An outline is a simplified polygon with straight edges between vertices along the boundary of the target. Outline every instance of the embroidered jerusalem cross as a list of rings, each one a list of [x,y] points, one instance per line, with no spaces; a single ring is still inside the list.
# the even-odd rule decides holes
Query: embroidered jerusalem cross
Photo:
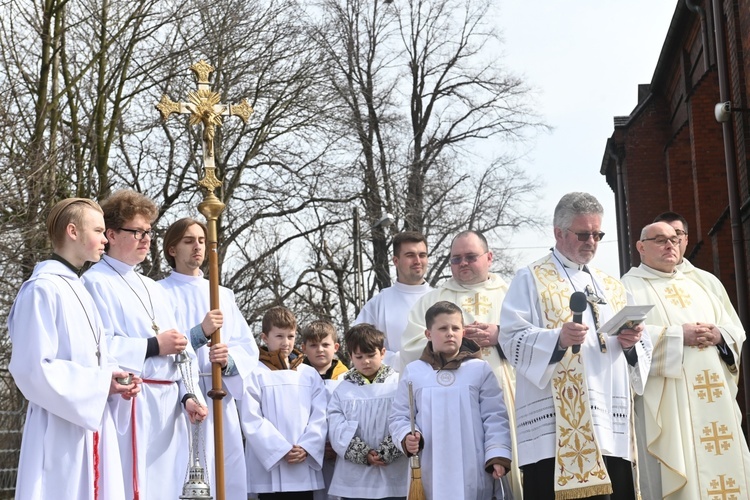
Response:
[[[726,475],[721,474],[718,479],[711,480],[710,487],[706,492],[710,498],[718,500],[732,500],[740,498],[741,489],[736,486],[736,481],[731,477],[725,480]]]
[[[475,292],[474,297],[468,297],[462,301],[461,307],[464,311],[468,312],[474,316],[483,316],[489,314],[492,309],[492,304],[488,297]]]
[[[703,434],[700,438],[701,443],[704,443],[706,451],[715,455],[722,455],[722,451],[727,451],[731,446],[733,439],[734,439],[732,433],[727,432],[728,428],[723,424],[719,426],[715,421],[710,423],[712,424],[703,428]]]
[[[703,370],[703,374],[696,375],[696,384],[693,385],[693,389],[697,392],[698,397],[701,399],[707,399],[707,403],[711,403],[723,395],[723,390],[724,386],[718,374],[714,373],[709,374],[709,370]]]
[[[665,298],[671,301],[675,306],[679,306],[685,308],[691,305],[691,299],[690,295],[676,285],[665,288],[666,293]]]

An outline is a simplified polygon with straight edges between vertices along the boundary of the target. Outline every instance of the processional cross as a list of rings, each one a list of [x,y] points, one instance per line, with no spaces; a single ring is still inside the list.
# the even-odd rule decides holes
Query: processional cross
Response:
[[[204,177],[198,181],[198,186],[204,190],[204,198],[197,208],[206,218],[208,223],[207,246],[209,261],[210,306],[211,310],[219,308],[219,277],[217,221],[225,206],[213,192],[223,184],[215,175],[215,161],[214,138],[217,126],[222,126],[222,116],[238,116],[247,124],[253,109],[244,98],[237,105],[221,104],[221,95],[211,90],[209,78],[215,68],[202,59],[189,68],[194,74],[197,80],[198,91],[188,92],[188,102],[174,102],[165,94],[156,106],[165,122],[172,113],[188,114],[190,126],[203,124],[202,134]],[[207,395],[213,400],[214,420],[214,442],[216,471],[215,476],[215,487],[217,500],[225,500],[223,456],[224,456],[223,435],[222,398],[226,396],[222,383],[222,369],[220,363],[212,363],[212,388]],[[221,343],[220,330],[212,334],[211,343]]]

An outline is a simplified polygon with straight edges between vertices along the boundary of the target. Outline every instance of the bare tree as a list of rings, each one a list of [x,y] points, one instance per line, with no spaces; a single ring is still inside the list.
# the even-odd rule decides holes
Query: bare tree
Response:
[[[434,2],[415,0],[387,4],[379,0],[324,0],[320,5],[323,15],[316,39],[329,55],[328,75],[340,101],[339,123],[344,143],[349,145],[349,157],[364,210],[366,220],[374,224],[385,212],[395,214],[398,222],[394,229],[415,230],[428,234],[434,255],[445,255],[451,233],[472,227],[499,237],[523,226],[538,224],[531,209],[537,180],[528,178],[514,163],[513,148],[493,159],[472,152],[484,142],[511,144],[524,141],[530,133],[547,128],[526,105],[531,92],[522,80],[505,71],[496,55],[501,42],[493,26],[489,25],[491,0],[441,0]],[[378,226],[367,232],[373,247],[370,257],[375,276],[371,292],[390,285],[387,244],[390,235]],[[442,276],[446,261],[444,256],[429,272],[434,283]],[[506,257],[498,254],[502,269],[510,267]]]

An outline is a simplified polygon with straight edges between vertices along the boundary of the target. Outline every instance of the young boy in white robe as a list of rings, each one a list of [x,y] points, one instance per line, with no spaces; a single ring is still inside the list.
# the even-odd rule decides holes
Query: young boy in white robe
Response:
[[[301,330],[301,350],[304,355],[304,363],[316,369],[323,380],[335,380],[348,371],[348,366],[335,356],[340,346],[334,325],[328,321],[318,320],[312,322]]]
[[[340,382],[339,378],[348,371],[348,367],[335,356],[340,347],[335,326],[326,320],[316,320],[301,329],[301,350],[304,355],[303,363],[316,369],[324,382],[327,390],[328,401],[330,402],[330,396]],[[324,490],[315,491],[315,500],[337,500],[338,497],[329,495],[328,491],[333,474],[336,458],[336,454],[327,438],[325,446],[324,462],[322,470],[325,486]]]
[[[419,360],[409,363],[403,371],[390,419],[390,430],[394,441],[408,457],[421,452],[421,463],[423,484],[428,499],[465,499],[488,500],[493,497],[494,481],[505,475],[511,464],[511,441],[508,418],[500,387],[489,365],[481,359],[480,349],[476,343],[463,337],[464,328],[461,308],[450,302],[440,301],[429,308],[425,314],[427,344]],[[411,381],[413,386],[416,426],[416,433],[411,433],[408,385]]]
[[[328,409],[329,439],[338,456],[329,492],[346,500],[365,499],[405,499],[408,486],[408,464],[406,458],[393,442],[388,426],[388,420],[398,384],[398,373],[382,362],[386,354],[385,335],[370,324],[363,323],[352,327],[345,335],[345,344],[354,367],[343,375],[343,380],[333,393]]]
[[[313,500],[313,492],[324,488],[322,469],[327,428],[326,421],[327,394],[322,379],[315,369],[302,363],[303,359],[301,352],[294,348],[296,335],[296,320],[291,311],[283,307],[274,307],[267,311],[262,320],[262,340],[265,344],[259,351],[259,366],[245,379],[246,387],[240,406],[241,425],[246,439],[246,454],[248,493],[257,494],[258,499]]]
[[[140,391],[140,380],[119,368],[115,359],[109,354],[101,320],[92,298],[81,283],[80,275],[87,262],[98,262],[107,241],[101,207],[89,199],[70,198],[55,204],[47,218],[47,227],[53,250],[52,257],[37,264],[30,279],[23,284],[10,312],[8,324],[12,347],[9,369],[17,386],[29,402],[23,433],[15,494],[17,499],[37,499],[64,498],[74,500],[125,499],[117,437],[110,406],[121,398],[130,399]]]

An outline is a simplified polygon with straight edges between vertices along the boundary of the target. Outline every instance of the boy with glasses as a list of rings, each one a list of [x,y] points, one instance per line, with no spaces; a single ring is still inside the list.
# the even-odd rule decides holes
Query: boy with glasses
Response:
[[[208,415],[204,399],[199,390],[196,356],[185,334],[176,330],[178,323],[163,291],[153,280],[136,271],[136,267],[145,259],[150,250],[153,223],[159,212],[152,199],[131,190],[124,190],[115,193],[102,202],[107,241],[107,254],[85,274],[84,284],[93,297],[101,316],[110,351],[122,368],[144,379],[142,393],[130,410],[129,423],[119,438],[127,498],[140,496],[141,500],[175,498],[181,493],[189,458],[188,451],[188,426],[183,411],[183,407],[191,422],[202,421]],[[183,380],[175,356],[187,352],[191,362],[190,381]],[[188,387],[194,388],[195,394],[189,392]]]

